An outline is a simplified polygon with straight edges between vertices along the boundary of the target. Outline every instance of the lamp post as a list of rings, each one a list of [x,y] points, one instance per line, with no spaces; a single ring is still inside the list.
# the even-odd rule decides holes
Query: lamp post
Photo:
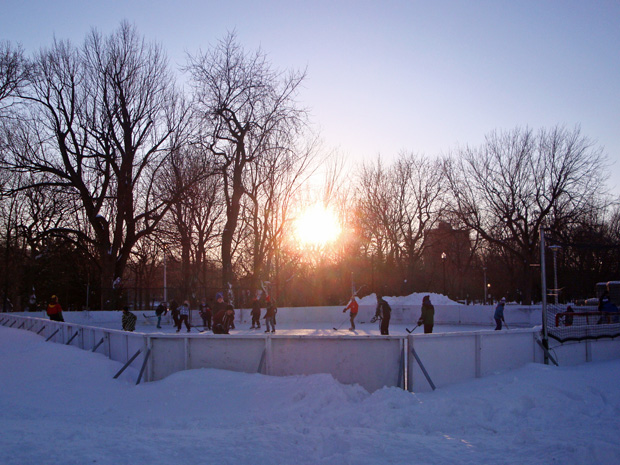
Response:
[[[554,289],[555,303],[557,306],[558,302],[559,290],[558,286],[557,273],[557,251],[562,247],[558,245],[553,245],[549,247],[552,251],[553,255],[554,273]]]
[[[167,306],[168,299],[167,298],[167,278],[166,257],[166,250],[164,246],[163,251],[163,280],[164,292],[163,299]]]
[[[446,294],[446,280],[445,265],[446,257],[447,257],[445,252],[442,252],[441,256],[443,269],[443,292],[445,296]]]
[[[486,266],[483,266],[484,281],[483,296],[483,305],[486,305],[487,284],[486,270],[487,270]]]

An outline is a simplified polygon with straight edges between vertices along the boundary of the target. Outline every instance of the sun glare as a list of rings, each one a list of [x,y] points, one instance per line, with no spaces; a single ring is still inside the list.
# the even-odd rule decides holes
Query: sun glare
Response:
[[[337,239],[341,232],[341,227],[337,217],[333,210],[324,207],[323,205],[318,204],[306,209],[295,222],[295,237],[304,245],[320,246]]]

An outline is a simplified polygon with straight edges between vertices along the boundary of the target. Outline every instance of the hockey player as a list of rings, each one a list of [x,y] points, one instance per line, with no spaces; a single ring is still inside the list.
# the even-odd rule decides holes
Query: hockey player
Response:
[[[348,310],[350,310],[350,322],[351,326],[348,330],[353,331],[355,330],[355,325],[354,321],[358,313],[359,307],[359,305],[356,300],[355,295],[353,295],[350,300],[347,306],[343,311],[344,314]]]
[[[191,331],[190,326],[189,320],[190,308],[189,301],[185,300],[182,305],[178,307],[179,314],[177,326],[177,332],[180,332],[183,323],[185,323],[186,328],[188,333]]]
[[[424,326],[424,333],[432,333],[434,324],[434,307],[430,300],[430,296],[426,295],[423,299],[421,311],[421,315],[417,323],[419,327],[422,323]]]
[[[225,309],[218,312],[214,315],[213,320],[212,330],[214,334],[228,334],[232,324],[234,317],[234,310],[232,305],[227,305]]]
[[[380,331],[382,335],[389,335],[389,324],[391,316],[391,308],[387,302],[382,298],[381,294],[377,293],[377,304],[376,311],[375,315],[371,321],[381,320],[380,327]]]
[[[62,308],[58,302],[58,299],[56,295],[52,295],[49,303],[47,307],[47,315],[49,316],[50,320],[54,321],[65,322],[62,314]]]
[[[155,311],[157,318],[157,328],[161,328],[161,319],[163,315],[167,313],[167,309],[166,302],[160,302]]]
[[[504,317],[504,309],[506,302],[506,298],[502,297],[495,310],[494,317],[496,324],[495,330],[501,330],[502,328],[502,322],[505,322]]]
[[[129,307],[124,307],[123,309],[122,322],[121,320],[122,325],[122,329],[126,331],[133,332],[135,329],[137,319],[136,315],[129,311]]]
[[[264,317],[265,321],[266,329],[266,333],[270,332],[275,333],[275,327],[276,323],[275,318],[277,311],[277,309],[274,303],[268,295],[266,298],[266,312]],[[271,326],[271,331],[270,329]]]
[[[261,306],[260,302],[260,298],[257,296],[255,296],[252,305],[251,315],[252,317],[252,324],[251,329],[258,329],[261,327],[260,322]]]

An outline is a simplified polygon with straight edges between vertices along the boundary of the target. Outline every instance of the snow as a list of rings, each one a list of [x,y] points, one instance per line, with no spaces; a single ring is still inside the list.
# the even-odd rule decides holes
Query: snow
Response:
[[[182,371],[157,382],[135,385],[136,373],[129,370],[114,381],[113,377],[122,365],[102,355],[60,344],[45,342],[41,335],[0,326],[0,463],[4,465],[55,464],[139,465],[216,463],[221,464],[552,464],[620,464],[620,360],[563,367],[529,364],[523,368],[424,393],[409,393],[397,388],[384,388],[370,394],[360,387],[340,384],[329,375],[274,377],[209,369]]]
[[[428,293],[414,293],[407,296],[403,296],[391,297],[385,296],[384,299],[391,306],[409,306],[416,305],[421,306],[423,297],[428,295],[432,304],[435,305],[462,305],[450,299],[446,296],[441,294],[426,292]],[[376,305],[376,294],[373,293],[358,300],[359,305]]]

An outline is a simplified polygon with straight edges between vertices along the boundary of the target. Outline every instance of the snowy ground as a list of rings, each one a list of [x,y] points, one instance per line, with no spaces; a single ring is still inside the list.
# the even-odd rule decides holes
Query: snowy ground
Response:
[[[207,369],[180,372],[160,381],[135,386],[136,374],[130,372],[117,380],[111,379],[121,366],[99,354],[64,345],[44,342],[44,338],[28,331],[0,327],[0,463],[4,465],[85,464],[111,465],[240,464],[440,464],[619,464],[620,456],[620,361],[560,367],[531,364],[521,369],[425,393],[408,393],[397,388],[385,388],[370,394],[358,386],[341,385],[328,375],[298,376],[282,378]]]

